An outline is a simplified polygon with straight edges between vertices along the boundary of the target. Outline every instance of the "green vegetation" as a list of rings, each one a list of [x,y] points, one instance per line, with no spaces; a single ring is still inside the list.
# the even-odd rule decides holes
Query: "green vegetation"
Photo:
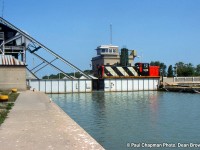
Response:
[[[174,77],[176,76],[181,77],[196,76],[200,76],[200,64],[199,64],[195,67],[194,65],[190,63],[186,64],[182,62],[178,62],[173,66],[174,65],[169,65],[169,68],[165,63],[158,61],[151,61],[150,64],[152,66],[158,66],[160,67],[160,71],[161,75],[169,77]],[[48,76],[43,76],[43,79],[62,79],[66,76],[65,75],[61,73],[55,74],[57,75],[52,74]],[[75,72],[71,73],[66,73],[67,75],[72,76],[78,78],[80,78],[82,75],[78,72]],[[84,73],[88,75],[93,74],[92,70],[85,70]]]
[[[163,62],[157,61],[151,61],[150,64],[152,66],[159,66],[160,67],[161,75],[162,73],[164,77],[165,76],[167,75],[166,69],[167,67]]]
[[[179,62],[175,64],[175,67],[177,67],[177,75],[180,76],[195,76],[196,74],[195,75],[195,70],[194,66],[190,63],[188,64],[184,64],[183,62]]]
[[[194,65],[190,63],[186,64],[182,62],[177,62],[174,66],[170,65],[169,66],[167,72],[166,71],[167,66],[162,62],[158,61],[153,61],[149,64],[155,66],[160,66],[162,76],[163,74],[163,76],[172,77],[177,76],[181,77],[180,76],[184,77],[193,76],[200,76],[200,64],[195,67],[196,66],[192,66]]]
[[[198,76],[200,76],[200,64],[196,66],[195,70],[195,74]]]
[[[168,68],[167,75],[167,77],[173,77],[173,68],[171,64]]]
[[[3,91],[5,92],[0,92],[0,94],[4,95],[8,95],[9,97],[9,98],[7,102],[1,102],[0,100],[0,125],[3,123],[7,116],[7,115],[12,107],[13,105],[14,107],[14,103],[17,98],[19,94],[20,93],[11,93],[7,91]]]

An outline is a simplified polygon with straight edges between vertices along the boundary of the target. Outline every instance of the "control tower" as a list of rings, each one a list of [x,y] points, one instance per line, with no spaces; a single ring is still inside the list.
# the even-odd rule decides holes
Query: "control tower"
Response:
[[[120,66],[121,64],[121,55],[119,53],[119,46],[109,45],[102,45],[98,46],[95,50],[97,51],[97,56],[92,58],[92,69],[94,73],[97,72],[98,68],[99,67],[103,65],[106,66]],[[130,66],[133,62],[134,55],[133,57],[133,55],[129,55],[129,57],[127,54],[128,59],[128,63]]]
[[[120,59],[118,50],[118,46],[108,45],[100,45],[102,46],[98,46],[96,49],[97,53],[97,56],[92,58],[92,64],[93,68],[95,68],[99,66],[100,65],[114,65],[118,63],[119,63]]]

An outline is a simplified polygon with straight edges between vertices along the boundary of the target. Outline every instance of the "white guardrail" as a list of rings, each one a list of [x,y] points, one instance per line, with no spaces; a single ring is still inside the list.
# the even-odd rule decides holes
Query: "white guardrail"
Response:
[[[174,77],[174,82],[200,82],[200,77]]]

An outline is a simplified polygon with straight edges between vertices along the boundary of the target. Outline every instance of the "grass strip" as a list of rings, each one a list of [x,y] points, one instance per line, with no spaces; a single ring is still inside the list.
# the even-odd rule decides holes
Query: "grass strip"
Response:
[[[7,116],[9,112],[12,108],[14,105],[15,100],[16,100],[19,95],[19,93],[10,93],[6,91],[7,92],[1,92],[1,94],[8,94],[9,99],[8,100],[7,102],[0,102],[0,125],[2,124],[7,117]]]

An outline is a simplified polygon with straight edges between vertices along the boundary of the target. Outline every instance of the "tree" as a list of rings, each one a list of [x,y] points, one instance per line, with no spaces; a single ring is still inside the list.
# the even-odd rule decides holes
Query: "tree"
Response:
[[[150,64],[152,66],[159,66],[161,71],[162,71],[163,76],[166,76],[167,74],[166,70],[167,66],[163,63],[159,61],[151,61]]]
[[[195,74],[195,69],[191,63],[185,64],[183,62],[179,62],[174,65],[177,67],[177,72],[178,76],[186,76],[184,77],[189,76],[194,76]]]
[[[195,69],[195,74],[196,76],[200,76],[200,64],[198,64]]]
[[[173,68],[171,64],[168,68],[167,75],[167,77],[173,77]]]

